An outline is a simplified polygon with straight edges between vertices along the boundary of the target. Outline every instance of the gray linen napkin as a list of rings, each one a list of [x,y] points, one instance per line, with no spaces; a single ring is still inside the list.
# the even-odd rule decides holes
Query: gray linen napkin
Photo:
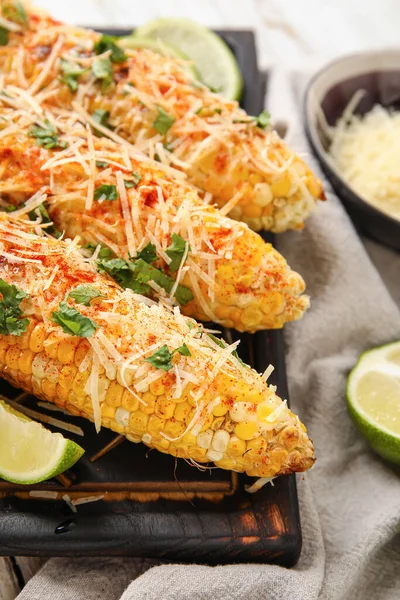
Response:
[[[298,482],[303,534],[303,551],[298,565],[293,570],[267,565],[232,565],[212,567],[193,565],[167,565],[148,567],[158,563],[133,559],[51,559],[17,597],[21,600],[279,600],[399,600],[400,591],[400,480],[395,470],[375,455],[356,431],[347,414],[345,403],[346,377],[360,353],[369,347],[400,338],[400,313],[341,205],[327,185],[328,201],[320,206],[301,234],[293,232],[279,236],[278,246],[290,264],[305,277],[312,300],[311,310],[301,321],[286,327],[288,377],[292,406],[307,424],[315,443],[318,460],[314,469]],[[292,79],[289,87],[279,88],[279,78],[270,85],[280,103],[280,117],[291,115],[289,138],[292,146],[300,151],[308,151],[299,118],[300,92],[305,79]],[[394,298],[400,297],[400,255],[368,242],[369,251],[390,286]]]

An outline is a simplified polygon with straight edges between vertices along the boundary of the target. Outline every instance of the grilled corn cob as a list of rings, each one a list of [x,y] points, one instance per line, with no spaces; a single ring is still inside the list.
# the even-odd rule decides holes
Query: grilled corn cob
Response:
[[[132,442],[143,442],[151,448],[198,463],[213,461],[216,466],[260,477],[269,477],[310,468],[314,461],[313,447],[305,428],[262,377],[241,362],[235,354],[236,343],[229,346],[212,337],[194,321],[182,316],[177,308],[168,309],[128,290],[122,290],[110,279],[97,273],[91,261],[82,257],[74,240],[63,241],[31,233],[37,225],[11,218],[2,213],[0,217],[0,289],[2,296],[0,307],[0,374],[13,384],[72,413],[93,420],[98,430],[102,425],[124,435]]]
[[[124,138],[149,155],[184,171],[192,183],[205,193],[212,194],[219,207],[233,218],[244,221],[255,230],[267,229],[276,232],[302,228],[304,219],[309,215],[318,199],[324,199],[321,183],[298,156],[292,152],[269,126],[264,131],[261,121],[247,115],[235,102],[227,101],[192,79],[184,62],[142,49],[122,51],[107,39],[92,31],[62,25],[50,18],[33,14],[28,17],[29,27],[13,22],[8,44],[0,49],[0,65],[5,82],[23,87],[38,101],[54,108],[84,107],[91,114],[102,114],[114,131],[107,134],[114,138]]]
[[[105,138],[95,137],[89,128],[83,127],[70,112],[60,111],[56,117],[43,115],[39,117],[24,105],[23,92],[10,86],[5,88],[7,96],[0,97],[0,195],[16,205],[38,192],[46,192],[47,205],[50,217],[56,227],[71,237],[79,235],[83,244],[105,244],[115,257],[101,262],[102,268],[133,289],[180,304],[184,313],[200,320],[211,321],[243,331],[252,331],[282,327],[285,322],[300,318],[310,303],[308,297],[302,294],[305,286],[302,277],[290,269],[285,260],[274,248],[244,224],[222,216],[215,207],[205,204],[191,186],[174,178],[155,161],[137,159],[130,149]],[[40,206],[45,196],[39,193],[18,214],[29,213],[33,219],[44,217]],[[143,259],[136,262],[134,282],[131,271],[134,257]],[[150,248],[154,256],[145,256]],[[116,264],[116,257],[125,260]],[[11,103],[13,108],[3,107]],[[150,282],[143,281],[149,275]]]

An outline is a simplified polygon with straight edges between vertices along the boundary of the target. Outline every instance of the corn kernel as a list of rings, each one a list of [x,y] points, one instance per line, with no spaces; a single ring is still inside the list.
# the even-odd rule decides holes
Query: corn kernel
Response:
[[[275,315],[280,313],[284,310],[286,302],[284,297],[280,292],[271,291],[265,296],[261,305],[261,309],[265,314],[270,315]]]
[[[60,385],[61,384],[57,384],[56,389],[56,393],[54,401],[56,398],[62,400],[64,405],[66,400],[68,400],[70,393],[69,389]]]
[[[76,348],[79,341],[72,338],[68,338],[61,341],[58,347],[58,351],[57,355],[58,359],[61,363],[66,365],[70,365],[74,363]]]
[[[263,319],[263,315],[261,311],[258,307],[254,306],[248,306],[242,311],[241,320],[243,325],[246,329],[250,329],[260,324]]]
[[[110,406],[104,402],[101,406],[101,411],[102,417],[112,419],[115,419],[116,409],[114,406]]]
[[[33,355],[32,351],[27,348],[21,352],[18,363],[19,369],[24,375],[29,375],[32,373],[32,369]]]
[[[272,193],[271,188],[267,183],[259,183],[255,186],[254,195],[254,203],[263,208],[264,208],[271,204],[273,197]]]
[[[60,386],[68,390],[72,388],[75,379],[77,375],[78,371],[77,367],[74,365],[65,365],[61,370],[59,374],[58,383]]]
[[[46,328],[42,322],[40,322],[34,328],[31,333],[29,341],[29,347],[31,351],[35,354],[43,351],[44,347],[43,343],[46,338],[47,334]]]
[[[208,449],[206,457],[212,461],[218,461],[222,459],[223,458],[223,454],[222,452],[218,452],[212,449]]]
[[[165,389],[164,384],[162,380],[162,378],[152,382],[149,387],[151,393],[157,396],[161,396],[165,393]]]
[[[77,372],[72,385],[72,389],[75,394],[79,396],[85,394],[84,389],[86,385],[90,374],[89,370],[84,372]],[[63,384],[65,380],[63,374],[64,368],[61,371],[61,377]]]
[[[160,432],[164,430],[164,429],[166,422],[165,420],[160,418],[156,415],[152,414],[149,419],[148,424],[148,433],[153,436],[158,436]]]
[[[7,351],[5,358],[6,366],[10,369],[18,370],[18,365],[19,357],[21,353],[19,347],[17,346],[11,346]]]
[[[275,182],[271,185],[271,191],[274,197],[282,197],[287,196],[290,190],[291,186],[290,178],[286,175],[284,175],[281,179]]]
[[[90,347],[89,343],[85,340],[81,340],[79,344],[76,349],[74,358],[75,364],[78,368],[86,356],[89,351]]]
[[[179,403],[176,407],[174,414],[174,418],[178,421],[184,421],[186,424],[191,417],[193,413],[193,409],[189,403],[190,402],[182,402],[184,403]]]
[[[224,453],[227,449],[230,440],[230,436],[228,432],[224,430],[217,430],[214,434],[211,445],[211,448],[216,451]]]
[[[42,379],[41,382],[41,386],[43,394],[49,399],[53,399],[56,395],[56,391],[57,383],[49,380],[47,379]]]
[[[143,403],[140,408],[146,414],[150,414],[154,413],[156,400],[157,400],[157,396],[153,394],[150,392],[145,392],[142,397]]]
[[[109,425],[110,429],[119,434],[121,434],[120,435],[125,433],[125,427],[122,426],[118,424],[115,420],[111,420]]]
[[[139,409],[139,405],[141,405],[138,398],[131,393],[128,389],[124,389],[122,397],[121,406],[130,412],[134,412],[138,410]]]
[[[214,434],[212,430],[206,430],[208,431],[200,432],[197,436],[197,444],[199,448],[205,449],[209,449],[211,446],[212,441],[213,437]]]
[[[65,405],[65,410],[66,410],[71,414],[78,416],[82,416],[82,413],[80,409],[73,404],[67,402]],[[89,413],[87,414],[93,415],[93,412]]]
[[[164,428],[163,433],[167,436],[171,438],[176,438],[181,436],[185,430],[185,426],[184,423],[179,422],[174,420],[175,419],[168,420]]]
[[[49,358],[54,359],[58,359],[58,349],[60,336],[58,331],[52,331],[48,336],[46,340],[46,344],[44,345],[44,349],[45,353]]]
[[[5,359],[6,353],[9,347],[10,347],[8,342],[6,338],[1,338],[0,341],[0,363],[4,364],[5,363]]]
[[[171,445],[169,449],[169,454],[170,454],[175,457],[180,458],[187,458],[188,456],[188,446],[184,444],[180,443],[179,444],[171,443]]]
[[[277,447],[272,449],[269,453],[269,458],[270,462],[276,465],[280,466],[286,464],[288,459],[289,453],[283,448]]]
[[[158,397],[156,402],[155,411],[156,415],[160,417],[160,418],[169,419],[173,417],[176,405],[172,400],[168,400],[164,394]]]
[[[238,467],[237,462],[230,458],[225,457],[218,461],[215,461],[216,466],[223,469],[230,470],[234,469],[238,469]]]
[[[27,328],[24,333],[22,333],[19,337],[18,344],[20,348],[24,350],[29,348],[29,342],[31,333],[34,327],[34,323],[31,319]]]
[[[185,443],[189,446],[195,446],[197,443],[197,437],[190,431],[189,431],[185,433],[185,434],[181,439],[181,441]]]
[[[134,433],[142,435],[147,432],[148,415],[144,413],[139,409],[130,415],[129,424],[130,427]]]
[[[131,414],[129,411],[122,407],[119,407],[115,410],[114,417],[117,423],[121,426],[125,428],[129,426],[129,422]]]
[[[259,174],[257,173],[253,173],[249,176],[248,181],[249,181],[251,185],[256,186],[262,182],[263,181],[263,177]]]
[[[266,402],[261,403],[263,404],[258,405],[257,410],[257,417],[258,421],[265,422],[270,415],[274,411],[275,407],[268,403]]]
[[[127,440],[133,443],[140,443],[142,440],[142,438],[143,437],[132,434],[127,434],[126,436]]]
[[[160,436],[156,438],[153,438],[153,446],[158,450],[162,452],[167,453],[166,452],[170,446],[170,442],[161,436]]]
[[[246,206],[244,206],[243,211],[244,216],[248,218],[248,217],[253,218],[261,217],[263,211],[261,206],[260,206],[256,204],[249,204]]]
[[[212,412],[214,416],[219,417],[224,416],[228,411],[229,410],[227,406],[222,403],[220,404],[219,404],[214,407]]]
[[[258,432],[258,428],[255,422],[249,421],[245,421],[241,423],[238,423],[235,427],[234,431],[237,436],[241,439],[246,441],[252,439],[257,436]]]
[[[117,407],[121,406],[122,401],[122,397],[124,390],[118,383],[117,381],[112,381],[109,386],[106,393],[105,402],[110,406]]]
[[[203,448],[193,447],[189,447],[188,450],[189,457],[196,461],[201,462],[207,462],[207,459],[208,460],[206,456],[207,452],[207,449]]]

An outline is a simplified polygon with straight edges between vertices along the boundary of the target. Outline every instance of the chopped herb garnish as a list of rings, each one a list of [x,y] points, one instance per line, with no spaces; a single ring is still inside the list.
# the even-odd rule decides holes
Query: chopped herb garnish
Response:
[[[92,66],[92,72],[94,76],[97,80],[101,80],[101,90],[103,94],[113,81],[113,70],[111,61],[109,57],[105,58],[97,58],[93,61]]]
[[[28,26],[28,21],[26,13],[22,5],[19,1],[15,1],[4,5],[2,12],[4,17],[9,20],[23,25],[26,27]]]
[[[134,181],[124,180],[124,186],[128,189],[135,187],[136,187],[136,185]]]
[[[78,88],[78,79],[87,69],[82,68],[76,63],[61,59],[61,70],[63,75],[60,79],[68,86],[71,92],[75,92]]]
[[[108,120],[111,113],[107,110],[102,109],[98,109],[93,112],[92,116],[93,120],[94,120],[101,125],[111,130],[113,130],[116,128],[111,124],[110,124]],[[99,130],[95,129],[94,132],[97,136],[98,137],[103,137],[103,132],[102,134]],[[105,165],[108,163],[104,163]]]
[[[153,290],[148,284],[149,281],[153,281],[168,293],[170,293],[175,283],[174,279],[168,276],[162,271],[150,265],[142,258],[138,258],[133,261],[128,261],[121,259],[101,260],[97,263],[99,271],[105,271],[122,287],[131,289],[136,293],[149,296],[153,295]],[[193,295],[190,289],[184,286],[179,284],[175,292],[175,298],[180,305],[186,304],[193,299]]]
[[[40,217],[42,223],[52,223],[51,219],[46,208],[42,202],[35,209],[31,210],[28,214],[30,221],[36,221]],[[46,228],[46,232],[56,237],[57,238],[61,236],[61,232],[56,229],[54,225],[50,225]]]
[[[5,207],[5,211],[6,213],[10,213],[15,211],[18,210],[18,207],[13,205],[9,205]]]
[[[171,258],[171,262],[169,265],[169,269],[171,273],[175,273],[179,268],[181,264],[183,256],[186,250],[187,243],[182,237],[175,233],[173,233],[171,238],[172,242],[166,250],[166,254]],[[191,249],[189,244],[188,253]]]
[[[256,119],[257,126],[263,129],[267,128],[271,123],[271,117],[269,112],[265,110],[260,113]]]
[[[157,369],[161,369],[165,371],[169,371],[173,368],[172,359],[175,353],[179,353],[185,356],[191,356],[190,350],[185,343],[183,345],[176,349],[170,352],[167,346],[168,345],[164,345],[152,355],[149,357],[144,359],[145,362],[149,362],[153,367]]]
[[[69,298],[73,298],[78,304],[82,304],[86,306],[90,306],[90,301],[96,298],[103,297],[105,296],[94,287],[90,285],[78,285],[75,289],[70,292],[68,296]]]
[[[22,311],[19,306],[22,300],[29,297],[29,295],[14,285],[10,285],[0,278],[0,292],[3,297],[0,303],[0,333],[3,335],[12,335],[19,336],[26,331],[29,324],[29,319],[25,318],[21,319]]]
[[[203,111],[204,107],[202,106],[198,108],[195,112],[196,115],[198,115]]]
[[[40,126],[36,125],[31,127],[28,131],[28,136],[36,138],[36,143],[38,146],[42,146],[47,149],[51,149],[56,148],[64,149],[68,147],[68,143],[63,140],[59,140],[60,135],[55,127],[45,118],[45,127]]]
[[[214,112],[218,114],[222,114],[222,109],[220,108],[216,108],[215,107]]]
[[[175,118],[164,110],[161,106],[157,106],[158,113],[156,118],[153,123],[153,127],[162,135],[166,134],[175,121]]]
[[[73,307],[69,306],[65,301],[61,301],[59,307],[59,311],[52,311],[52,321],[61,326],[64,332],[68,334],[86,338],[91,337],[98,327],[96,323],[89,318],[83,315]]]
[[[93,253],[94,253],[98,246],[100,246],[100,250],[98,254],[98,259],[108,259],[112,257],[113,253],[110,248],[102,244],[101,243],[97,244],[90,242],[88,242],[83,248]]]
[[[137,280],[134,271],[134,263],[121,259],[117,258],[115,259],[105,259],[97,261],[97,266],[99,271],[108,273],[121,287],[130,289],[136,293],[144,295],[151,295],[152,290],[149,286]]]
[[[0,27],[0,46],[5,46],[8,44],[9,38],[9,32],[6,28],[2,27]]]
[[[99,40],[94,46],[94,51],[97,55],[102,54],[107,51],[111,51],[110,58],[113,63],[121,63],[127,61],[127,56],[121,47],[120,47],[115,43],[116,37],[105,34],[103,34]]]
[[[107,167],[109,163],[105,162],[106,161],[101,161],[97,160],[95,163],[97,168],[103,168]]]
[[[137,254],[136,259],[143,259],[146,263],[150,264],[156,260],[157,259],[156,248],[154,244],[150,243],[149,243]]]
[[[135,185],[136,187],[139,184],[142,179],[142,177],[140,173],[136,171],[132,171],[132,174]]]
[[[102,201],[105,200],[110,200],[112,201],[117,199],[118,197],[117,189],[116,185],[112,185],[102,184],[94,190],[94,197],[93,195],[94,200]]]

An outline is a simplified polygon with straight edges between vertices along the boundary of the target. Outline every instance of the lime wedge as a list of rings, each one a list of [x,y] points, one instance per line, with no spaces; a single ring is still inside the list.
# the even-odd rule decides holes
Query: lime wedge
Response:
[[[220,93],[228,99],[239,99],[242,91],[243,81],[236,60],[230,49],[220,37],[206,28],[190,20],[177,18],[159,18],[151,21],[135,30],[133,37],[138,38],[149,38],[167,43],[183,52],[193,62],[199,73],[201,81],[213,90]]]
[[[400,465],[400,341],[369,350],[362,354],[358,362],[350,374],[347,389],[347,401],[350,414],[356,426],[365,437],[376,452],[386,459]]]
[[[133,49],[144,48],[164,55],[168,57],[189,61],[190,60],[183,52],[169,44],[159,39],[144,38],[131,36],[120,38],[117,43],[124,48],[129,49]],[[189,63],[187,68],[193,78],[199,79],[199,73],[194,65]]]
[[[41,425],[29,419],[0,400],[0,477],[10,482],[20,484],[33,484],[49,479],[63,472],[72,466],[83,455],[84,450],[74,442],[65,438],[59,433],[52,433]]]

